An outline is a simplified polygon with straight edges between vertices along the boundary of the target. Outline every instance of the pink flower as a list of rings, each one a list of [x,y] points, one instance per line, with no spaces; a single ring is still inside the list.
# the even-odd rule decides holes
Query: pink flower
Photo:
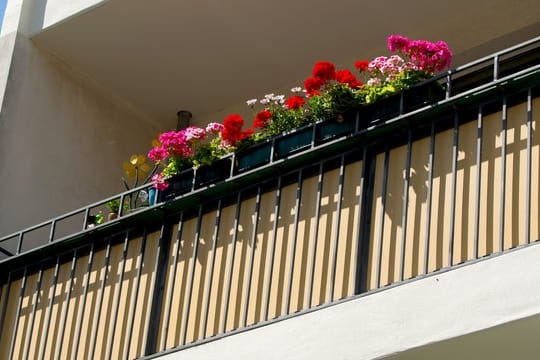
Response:
[[[224,129],[224,125],[220,123],[212,122],[207,125],[206,130],[207,133],[215,134],[219,133]]]
[[[152,160],[156,162],[165,159],[169,154],[167,150],[165,148],[161,147],[155,147],[150,150],[147,156]]]
[[[162,191],[167,189],[169,185],[165,180],[165,179],[162,174],[154,174],[156,175],[152,176],[152,180],[154,181],[153,187],[160,191]]]
[[[186,141],[198,140],[202,140],[204,139],[206,135],[206,131],[203,129],[195,126],[191,126],[185,129],[185,137]]]
[[[399,51],[406,51],[409,45],[410,41],[408,38],[397,34],[396,35],[392,35],[388,37],[387,42],[388,47],[392,52]]]

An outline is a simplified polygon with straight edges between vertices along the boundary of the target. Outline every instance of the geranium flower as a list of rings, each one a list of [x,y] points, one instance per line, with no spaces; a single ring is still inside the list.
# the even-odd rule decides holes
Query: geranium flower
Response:
[[[168,151],[164,148],[160,146],[159,147],[155,147],[150,150],[147,156],[152,160],[156,162],[159,161],[163,160],[169,155]]]
[[[292,96],[285,101],[285,104],[288,109],[297,109],[301,107],[305,104],[305,101],[303,97],[299,96]]]
[[[347,84],[350,88],[354,89],[357,88],[363,84],[358,80],[356,78],[349,69],[345,69],[337,71],[336,76],[336,80],[341,83],[343,84]]]
[[[212,122],[207,125],[206,130],[207,133],[216,134],[220,132],[224,129],[224,125],[219,123],[213,122]],[[255,101],[257,101],[256,98]]]
[[[318,92],[324,83],[325,82],[318,78],[309,78],[304,81],[304,86],[308,96],[312,96],[318,93]]]
[[[336,76],[335,66],[331,63],[326,61],[321,61],[316,63],[313,69],[312,74],[313,77],[322,80],[323,82],[331,80],[334,80]]]
[[[169,185],[165,180],[165,179],[162,174],[156,174],[152,176],[152,181],[154,181],[154,183],[153,187],[160,191],[166,190],[169,186]]]
[[[366,70],[368,69],[369,61],[367,60],[359,60],[355,62],[355,68],[361,72]]]
[[[253,127],[256,128],[263,128],[266,124],[272,117],[272,113],[268,110],[264,110],[260,111],[256,116],[253,122]]]

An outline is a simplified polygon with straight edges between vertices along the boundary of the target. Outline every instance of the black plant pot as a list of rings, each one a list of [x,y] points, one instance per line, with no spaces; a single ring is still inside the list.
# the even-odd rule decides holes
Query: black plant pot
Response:
[[[204,165],[200,167],[196,170],[195,177],[195,188],[199,188],[202,187],[225,180],[230,176],[231,172],[232,161],[232,157],[229,156],[213,162],[210,166]]]
[[[157,202],[161,202],[173,199],[178,196],[189,192],[193,190],[194,172],[193,168],[189,168],[172,177],[168,181],[169,185],[168,188],[163,191],[160,191],[158,195]]]
[[[283,158],[293,154],[304,150],[310,148],[312,143],[313,137],[313,123],[305,127],[300,128],[290,133],[280,136],[275,139],[275,148],[274,158],[277,159]]]
[[[242,150],[236,154],[236,169],[238,173],[244,172],[252,169],[266,164],[270,162],[272,146],[272,141],[267,141],[252,145]]]

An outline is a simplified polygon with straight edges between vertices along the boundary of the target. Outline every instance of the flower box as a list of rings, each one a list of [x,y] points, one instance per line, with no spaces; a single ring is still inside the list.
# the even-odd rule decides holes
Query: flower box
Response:
[[[373,125],[384,121],[400,115],[401,104],[403,93],[397,93],[379,100],[372,104],[368,105],[361,110],[362,117],[368,120],[367,121],[368,125]]]
[[[236,154],[236,168],[237,172],[243,172],[266,164],[270,162],[271,156],[272,145],[272,141],[267,141],[265,142],[256,144],[248,147],[244,149]]]
[[[228,156],[215,161],[210,165],[205,165],[201,166],[196,170],[195,175],[195,188],[200,188],[208,185],[214,183],[222,181],[228,178],[231,174],[232,156]]]
[[[287,134],[280,136],[275,139],[274,158],[279,159],[307,149],[311,147],[313,138],[313,124],[305,127],[301,128]]]
[[[315,139],[316,143],[322,143],[327,142],[340,137],[354,133],[356,129],[356,119],[358,112],[356,109],[353,109],[335,117],[316,124],[315,135]]]
[[[168,180],[169,186],[164,190],[159,192],[157,202],[161,202],[176,198],[178,196],[192,191],[193,187],[194,176],[194,172],[193,168],[189,168],[172,177]]]
[[[404,107],[404,111],[407,112],[415,110],[432,104],[445,98],[446,93],[444,87],[436,81],[430,80],[415,85],[404,91],[403,95]]]

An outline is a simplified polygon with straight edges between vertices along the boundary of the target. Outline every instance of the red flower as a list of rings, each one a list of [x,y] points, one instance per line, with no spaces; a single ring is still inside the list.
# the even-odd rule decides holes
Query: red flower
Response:
[[[339,82],[343,84],[347,84],[350,88],[356,88],[363,84],[362,83],[356,79],[356,77],[352,74],[350,70],[346,69],[342,70],[339,70],[336,74],[336,80]]]
[[[360,72],[364,71],[368,69],[369,61],[367,60],[359,60],[355,62],[355,65],[356,69],[360,71]]]
[[[312,95],[316,94],[323,84],[325,82],[318,78],[309,78],[304,81],[304,87],[306,91],[308,96],[312,96]]]
[[[253,122],[253,127],[256,128],[263,128],[266,124],[271,118],[272,117],[272,113],[268,110],[261,110],[256,116]]]
[[[313,70],[312,74],[314,78],[316,78],[320,79],[324,83],[325,81],[334,80],[336,75],[335,68],[333,64],[329,62],[321,61],[322,62],[317,62],[314,67]]]
[[[250,136],[253,132],[253,130],[242,131],[242,127],[244,123],[243,118],[237,114],[233,114],[226,117],[223,122],[224,128],[221,132],[221,136],[224,142],[232,146],[236,145],[237,142],[242,140]]]
[[[285,105],[286,105],[288,109],[297,109],[301,107],[305,104],[305,101],[303,97],[299,96],[292,96],[285,101]]]

